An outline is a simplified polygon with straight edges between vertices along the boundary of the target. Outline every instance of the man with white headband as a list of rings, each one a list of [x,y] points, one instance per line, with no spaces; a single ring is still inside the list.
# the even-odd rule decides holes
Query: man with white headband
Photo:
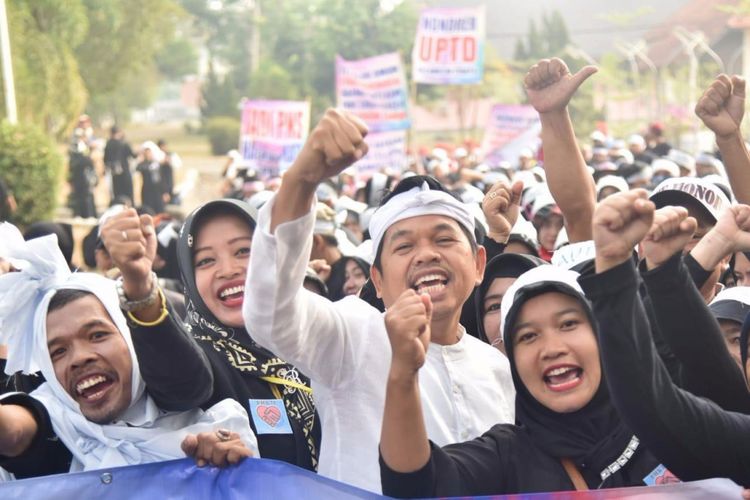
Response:
[[[387,381],[392,371],[390,337],[400,342],[414,342],[416,336],[430,328],[432,340],[418,381],[428,434],[436,442],[446,444],[476,437],[496,423],[514,421],[514,394],[507,360],[490,346],[466,334],[459,322],[462,305],[482,278],[486,251],[473,239],[474,220],[464,205],[446,192],[434,178],[416,176],[403,180],[373,215],[369,227],[373,242],[372,280],[386,307],[385,315],[354,295],[333,303],[302,288],[312,240],[316,185],[366,155],[366,127],[357,117],[341,111],[329,110],[310,136],[274,198],[261,209],[254,238],[243,307],[246,325],[254,340],[293,363],[310,376],[324,435],[318,473],[373,491],[380,492],[378,446]]]

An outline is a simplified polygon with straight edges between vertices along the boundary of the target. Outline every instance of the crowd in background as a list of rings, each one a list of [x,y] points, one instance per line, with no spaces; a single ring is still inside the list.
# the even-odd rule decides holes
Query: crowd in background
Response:
[[[529,144],[514,161],[487,165],[471,144],[421,150],[402,168],[390,165],[364,179],[352,165],[367,153],[367,127],[355,116],[336,110],[326,111],[292,166],[281,177],[264,179],[234,151],[226,159],[221,196],[180,218],[165,214],[167,204],[179,204],[172,177],[180,159],[162,143],[144,143],[136,156],[116,126],[102,151],[113,202],[82,244],[87,273],[72,261],[73,236],[62,226],[41,221],[21,233],[8,223],[0,225],[0,338],[6,346],[0,417],[0,466],[19,478],[193,456],[199,465],[230,465],[250,456],[275,458],[372,491],[400,497],[465,496],[651,485],[725,476],[742,486],[750,484],[750,396],[747,376],[750,287],[750,155],[741,134],[745,81],[721,74],[704,93],[695,112],[716,137],[716,149],[693,154],[671,147],[664,125],[654,122],[622,139],[597,131],[578,143],[567,110],[569,99],[596,68],[571,74],[561,59],[541,60],[525,77],[528,100],[541,116],[540,144]],[[89,120],[82,116],[71,144],[70,167],[75,215],[97,217],[91,191],[97,180],[90,153],[95,142]],[[144,178],[138,211],[134,206],[131,161]]]

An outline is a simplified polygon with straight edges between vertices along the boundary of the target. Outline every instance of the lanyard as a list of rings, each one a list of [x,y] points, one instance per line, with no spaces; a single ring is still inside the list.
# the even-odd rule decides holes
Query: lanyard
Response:
[[[259,378],[270,383],[271,384],[271,388],[277,398],[282,398],[278,390],[277,385],[281,385],[295,388],[303,391],[309,394],[312,394],[312,389],[300,383],[288,380],[273,376],[265,376]]]

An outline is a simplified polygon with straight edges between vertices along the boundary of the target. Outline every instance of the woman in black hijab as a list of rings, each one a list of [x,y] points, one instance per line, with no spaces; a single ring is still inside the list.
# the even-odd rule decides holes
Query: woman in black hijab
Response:
[[[211,396],[201,407],[206,408],[226,398],[236,399],[248,412],[251,426],[257,437],[261,457],[280,460],[311,470],[316,470],[320,438],[320,429],[308,379],[295,368],[254,342],[244,325],[242,306],[252,236],[255,225],[247,204],[238,200],[223,199],[210,202],[194,210],[186,219],[177,242],[177,257],[185,291],[186,310],[185,326],[207,359],[213,374]],[[186,391],[195,392],[195,387],[185,387],[175,383],[170,395],[173,401],[159,401],[171,409],[179,409],[176,403],[188,400]],[[179,366],[179,361],[170,357],[199,356],[201,351],[161,350],[162,365]],[[150,374],[159,369],[156,363],[144,362],[139,352],[146,382]],[[143,343],[148,342],[148,336],[136,333],[133,338],[137,351],[144,352]],[[172,373],[173,380],[185,379],[186,374]],[[158,373],[162,379],[170,374]]]
[[[676,480],[642,445],[622,421],[610,402],[599,359],[592,310],[576,281],[577,273],[543,265],[525,273],[508,290],[502,302],[502,328],[516,392],[516,425],[499,424],[477,439],[440,448],[427,441],[426,435],[418,436],[418,442],[398,433],[397,426],[388,427],[389,406],[401,403],[387,400],[381,444],[381,476],[384,494],[399,497],[430,497],[507,494],[620,487],[662,483]],[[413,432],[415,427],[405,422],[397,424]],[[391,469],[390,464],[397,464],[402,473]]]

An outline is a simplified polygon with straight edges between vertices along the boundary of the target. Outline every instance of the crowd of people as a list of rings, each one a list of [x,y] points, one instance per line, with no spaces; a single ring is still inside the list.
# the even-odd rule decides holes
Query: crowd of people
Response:
[[[164,213],[168,204],[180,205],[179,193],[175,192],[175,171],[181,169],[182,161],[178,154],[170,150],[168,143],[163,139],[143,142],[136,153],[125,138],[124,133],[117,125],[111,126],[109,138],[105,142],[95,136],[90,117],[82,114],[77,123],[70,144],[68,178],[70,186],[70,205],[74,216],[86,218],[98,216],[93,192],[100,180],[96,164],[100,159],[103,166],[103,179],[106,184],[111,204],[121,204],[133,207],[135,201],[133,181],[133,174],[138,173],[141,177],[141,190],[140,197],[142,210],[153,214]],[[135,167],[131,164],[135,159]]]
[[[716,138],[716,150],[694,156],[671,147],[659,122],[623,141],[595,131],[584,145],[577,142],[566,106],[581,84],[597,71],[590,66],[572,75],[562,60],[551,59],[534,64],[524,79],[528,100],[541,117],[541,148],[530,144],[515,163],[486,164],[471,147],[437,148],[416,156],[405,169],[387,166],[362,183],[351,166],[367,154],[367,126],[353,114],[331,108],[315,126],[294,163],[281,178],[262,179],[232,152],[224,170],[223,198],[199,206],[182,220],[163,215],[166,192],[145,187],[141,199],[151,210],[133,209],[129,161],[134,155],[116,128],[104,152],[116,199],[83,244],[89,273],[71,262],[72,239],[52,223],[40,223],[23,235],[9,223],[0,224],[0,337],[5,374],[0,399],[0,467],[19,478],[192,456],[199,465],[227,466],[249,457],[274,458],[367,490],[401,498],[505,494],[641,486],[723,477],[750,487],[750,396],[747,373],[750,300],[750,155],[741,134],[745,82],[721,74],[704,93],[694,111]],[[143,148],[143,179],[165,165],[155,146]]]

